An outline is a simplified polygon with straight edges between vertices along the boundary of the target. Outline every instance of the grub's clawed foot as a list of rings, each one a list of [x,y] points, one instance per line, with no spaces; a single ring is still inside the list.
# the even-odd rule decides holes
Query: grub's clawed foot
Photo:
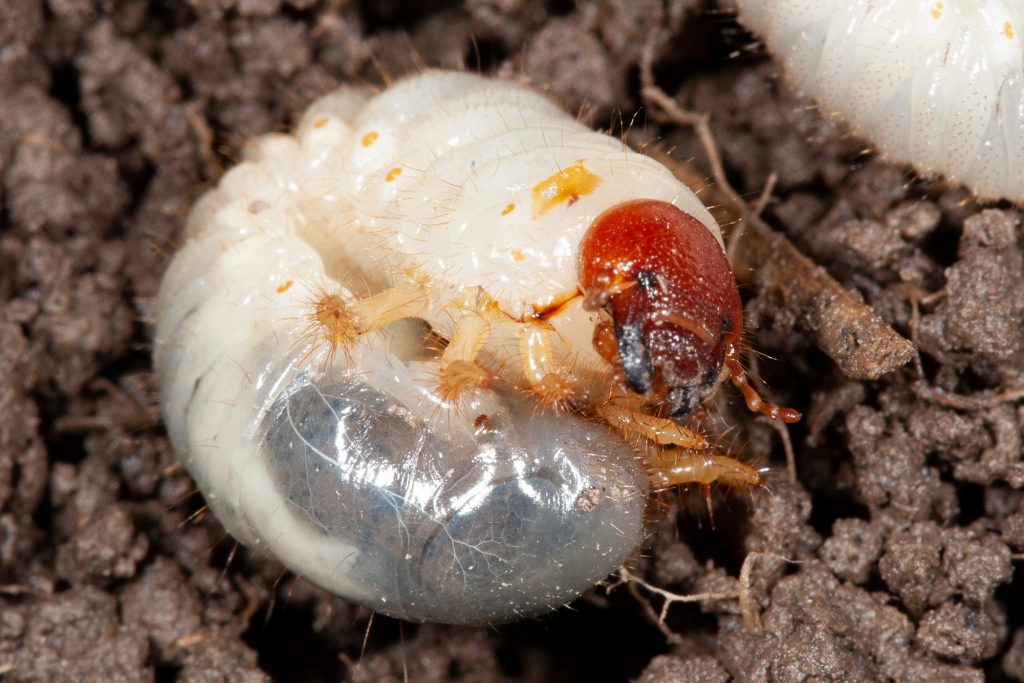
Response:
[[[698,429],[685,426],[673,419],[660,417],[648,414],[642,401],[632,396],[616,396],[599,405],[597,410],[607,422],[627,435],[635,435],[665,447],[651,449],[645,459],[651,491],[695,485],[703,486],[710,510],[711,486],[719,484],[732,488],[752,488],[764,486],[761,472],[732,457],[717,453],[706,435]]]
[[[459,320],[452,336],[440,357],[438,392],[442,399],[450,404],[455,404],[463,397],[477,389],[489,387],[494,378],[493,374],[477,362],[477,358],[490,333],[490,327],[486,320],[470,312]]]
[[[555,361],[555,350],[561,342],[553,331],[543,324],[529,324],[524,326],[520,338],[520,348],[523,365],[523,372],[531,389],[539,398],[541,406],[559,409],[567,409],[572,406],[575,394],[572,382],[560,370]]]
[[[439,370],[438,387],[438,393],[442,400],[449,404],[456,404],[464,397],[472,394],[474,390],[490,387],[494,377],[487,369],[474,362],[461,359],[456,359],[449,362],[442,362]]]

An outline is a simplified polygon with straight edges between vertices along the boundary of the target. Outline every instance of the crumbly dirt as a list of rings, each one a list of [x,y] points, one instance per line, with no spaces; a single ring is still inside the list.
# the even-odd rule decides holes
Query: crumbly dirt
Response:
[[[1015,573],[1024,553],[1024,257],[1021,213],[1010,205],[978,206],[963,189],[921,179],[874,156],[838,124],[791,94],[728,14],[699,0],[437,0],[429,2],[322,0],[46,0],[0,0],[0,678],[17,681],[514,680],[761,681],[1024,681],[1024,583]],[[310,100],[343,82],[377,84],[425,65],[470,69],[524,79],[599,125],[627,128],[708,174],[707,159],[691,130],[644,120],[638,65],[650,40],[657,84],[689,110],[708,111],[728,177],[739,192],[753,200],[773,173],[778,181],[762,218],[919,349],[914,363],[868,382],[846,375],[831,358],[849,342],[841,319],[813,314],[756,274],[744,291],[757,369],[776,399],[804,411],[805,420],[791,428],[798,482],[786,481],[780,434],[724,395],[719,418],[733,429],[726,438],[746,457],[773,470],[768,490],[718,501],[712,523],[699,495],[665,496],[651,504],[652,535],[630,571],[652,585],[678,593],[734,591],[745,556],[753,552],[743,610],[736,598],[672,605],[660,624],[661,597],[633,586],[593,590],[570,608],[540,619],[486,630],[405,624],[377,616],[325,593],[226,538],[172,453],[161,425],[151,366],[153,296],[192,202],[218,178],[247,137],[288,125]]]

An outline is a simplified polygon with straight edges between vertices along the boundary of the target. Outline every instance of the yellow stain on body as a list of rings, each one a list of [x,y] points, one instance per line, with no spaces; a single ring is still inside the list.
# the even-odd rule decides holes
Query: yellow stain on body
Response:
[[[361,145],[364,147],[369,147],[376,141],[378,137],[378,133],[375,131],[371,131],[364,135],[361,141]]]
[[[601,178],[585,168],[581,160],[576,163],[555,173],[536,184],[532,190],[533,203],[532,208],[532,218],[536,219],[557,205],[563,203],[572,204],[582,196],[592,193],[601,182]]]
[[[285,281],[276,288],[277,293],[282,294],[288,291],[293,285],[293,280],[290,279]]]
[[[943,4],[940,0],[932,3],[930,10],[930,13],[933,19],[938,19],[942,16]]]
[[[515,248],[511,249],[512,258],[516,261],[524,261],[527,257],[526,253],[519,249]]]
[[[1010,21],[1006,21],[1003,26],[1003,30],[1002,32],[1005,37],[1012,40],[1014,37],[1014,32],[1012,23]]]
[[[508,214],[515,209],[515,203],[509,203],[504,207],[500,213],[503,216]]]
[[[326,118],[321,118],[317,120],[312,124],[315,129],[319,129],[325,126],[329,121],[329,119],[325,117]]]
[[[388,183],[392,182],[402,173],[401,168],[396,167],[393,168],[386,174],[385,179]]]

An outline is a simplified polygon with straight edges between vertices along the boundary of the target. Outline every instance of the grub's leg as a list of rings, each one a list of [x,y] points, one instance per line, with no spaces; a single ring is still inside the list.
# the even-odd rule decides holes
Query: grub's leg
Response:
[[[708,438],[698,430],[687,427],[674,420],[651,415],[645,412],[643,401],[631,396],[616,396],[599,405],[596,410],[612,426],[629,435],[636,434],[658,444],[676,448],[653,448],[645,460],[650,488],[655,491],[681,486],[699,485],[703,487],[710,516],[711,512],[711,487],[716,483],[731,487],[746,487],[752,489],[764,485],[759,471],[731,457],[714,452]]]
[[[709,442],[704,434],[686,427],[674,420],[651,415],[645,412],[643,402],[639,399],[629,396],[615,396],[597,406],[597,411],[612,426],[629,435],[638,435],[659,444],[676,446],[693,451],[703,451],[709,448]]]
[[[358,332],[361,334],[381,328],[391,323],[402,319],[420,317],[429,305],[429,299],[423,287],[399,287],[390,289],[351,303],[351,310],[357,322]]]
[[[749,410],[766,416],[772,419],[779,419],[786,423],[795,423],[801,418],[801,414],[794,409],[766,403],[750,385],[739,360],[739,344],[737,339],[727,339],[726,346],[725,364],[727,368],[732,382],[741,392]]]
[[[441,356],[440,361],[439,392],[444,399],[450,403],[456,402],[465,391],[489,385],[493,378],[492,374],[478,363],[476,359],[490,332],[490,325],[481,316],[469,314],[459,320],[451,339]]]
[[[660,449],[646,458],[650,484],[653,490],[660,490],[680,485],[690,485],[695,484],[708,486],[717,483],[736,488],[741,487],[759,487],[763,485],[763,479],[759,471],[730,456],[715,453],[694,451],[683,449]]]
[[[423,288],[394,288],[361,300],[352,300],[338,291],[322,290],[316,293],[309,316],[308,334],[319,344],[325,342],[328,348],[327,367],[333,369],[335,354],[340,351],[349,361],[349,351],[361,335],[403,318],[419,317],[430,302]]]
[[[719,454],[681,449],[662,449],[649,456],[646,462],[649,484],[652,491],[664,490],[678,486],[699,485],[704,488],[709,514],[712,514],[711,489],[712,485],[718,483],[734,488],[745,487],[751,490],[764,484],[761,472],[731,457]]]
[[[570,403],[574,395],[570,382],[558,373],[553,357],[553,349],[556,342],[553,331],[541,324],[525,324],[520,337],[520,348],[523,361],[523,371],[532,389],[538,394],[545,405],[558,406]]]

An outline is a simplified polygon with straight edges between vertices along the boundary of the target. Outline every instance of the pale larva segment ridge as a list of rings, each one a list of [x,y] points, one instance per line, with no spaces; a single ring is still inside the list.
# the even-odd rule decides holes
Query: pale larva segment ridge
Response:
[[[869,0],[850,1],[792,0],[738,0],[741,20],[764,39],[797,89],[818,101],[825,113],[837,113],[892,160],[913,163],[923,174],[942,174],[952,181],[964,183],[982,197],[1024,200],[1024,45],[1020,33],[1024,28],[1024,5],[1003,0]]]

